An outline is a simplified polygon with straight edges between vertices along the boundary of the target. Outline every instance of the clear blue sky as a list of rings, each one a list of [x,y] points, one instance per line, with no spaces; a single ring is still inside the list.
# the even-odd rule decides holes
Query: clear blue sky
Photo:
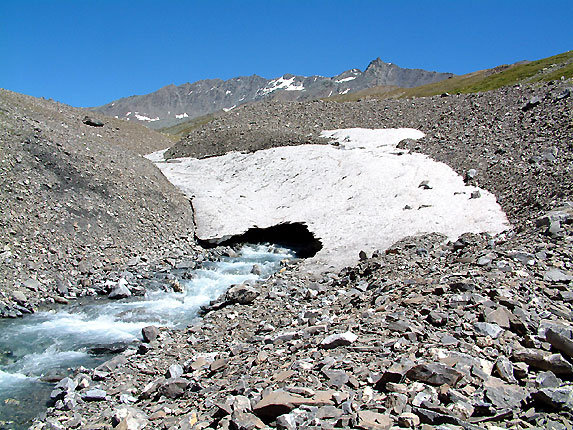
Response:
[[[39,97],[51,98],[76,106],[92,106],[104,104],[120,97],[151,92],[170,83],[179,84],[209,78],[227,79],[235,76],[256,74],[270,79],[286,73],[331,76],[353,67],[363,69],[376,57],[403,67],[426,69],[460,74],[526,59],[538,59],[573,49],[573,0],[419,0],[386,1],[362,0],[219,1],[75,0],[0,0],[0,87]]]

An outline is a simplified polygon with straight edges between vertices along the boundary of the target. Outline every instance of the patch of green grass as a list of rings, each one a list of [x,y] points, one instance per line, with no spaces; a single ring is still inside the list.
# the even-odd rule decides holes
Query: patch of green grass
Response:
[[[572,63],[565,64],[573,59],[573,50],[568,52],[554,56],[524,64],[516,65],[499,73],[488,76],[479,82],[472,85],[460,88],[459,92],[467,93],[493,90],[505,86],[513,85],[533,78],[532,81],[543,81],[550,80],[555,78],[548,77],[549,74],[561,77],[563,73],[558,70],[565,68],[569,69]],[[544,69],[556,67],[556,70],[548,74],[543,73]]]

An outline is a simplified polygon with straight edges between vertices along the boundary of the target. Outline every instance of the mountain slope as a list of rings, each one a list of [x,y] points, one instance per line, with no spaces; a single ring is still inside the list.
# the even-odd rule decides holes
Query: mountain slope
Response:
[[[563,79],[573,78],[573,50],[564,53],[534,61],[520,62],[510,65],[499,66],[492,69],[482,70],[463,75],[455,76],[449,79],[409,88],[390,88],[386,86],[371,87],[351,94],[331,96],[331,100],[338,101],[354,101],[364,98],[389,98],[412,97],[423,97],[447,93],[472,93],[497,89],[506,86],[523,82],[528,83]]]
[[[40,300],[61,301],[68,297],[93,293],[94,283],[116,278],[113,270],[122,268],[131,258],[151,260],[168,248],[185,250],[193,241],[193,214],[189,203],[150,162],[126,147],[145,153],[165,146],[169,141],[159,134],[140,125],[114,119],[92,118],[91,122],[84,119],[85,112],[65,105],[1,90],[0,95],[0,236],[0,316],[16,315],[34,308]]]
[[[419,69],[405,69],[390,63],[385,63],[378,58],[370,63],[364,72],[357,69],[348,70],[334,77],[313,76],[308,77],[286,74],[278,78],[269,80],[256,75],[233,78],[226,81],[218,79],[201,80],[191,84],[187,83],[179,86],[169,85],[149,94],[123,98],[92,110],[114,117],[141,122],[153,129],[168,127],[184,121],[219,111],[228,111],[242,104],[265,99],[274,99],[286,101],[317,99],[334,95],[351,93],[368,88],[381,85],[408,88],[440,81],[452,77],[452,74],[427,71]]]

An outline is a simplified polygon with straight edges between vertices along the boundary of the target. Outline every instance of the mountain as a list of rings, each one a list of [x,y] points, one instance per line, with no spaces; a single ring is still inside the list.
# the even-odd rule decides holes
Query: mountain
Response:
[[[533,61],[522,61],[512,64],[500,65],[493,68],[476,71],[463,75],[457,75],[449,79],[435,82],[416,87],[390,88],[384,85],[371,87],[349,94],[332,96],[330,100],[345,102],[369,98],[383,99],[390,98],[401,98],[424,97],[448,93],[452,94],[461,93],[473,93],[493,90],[503,87],[524,83],[547,82],[573,78],[573,51],[568,51],[553,56]]]
[[[111,116],[132,121],[138,121],[154,129],[171,126],[184,121],[222,110],[229,111],[241,104],[266,99],[276,99],[286,101],[296,101],[316,99],[355,92],[376,86],[386,86],[410,88],[451,78],[454,74],[402,68],[377,58],[369,64],[364,72],[358,69],[351,69],[333,77],[313,76],[309,77],[286,74],[271,80],[255,75],[238,77],[227,80],[213,79],[203,80],[178,86],[168,85],[150,94],[133,96],[120,99],[92,110]]]

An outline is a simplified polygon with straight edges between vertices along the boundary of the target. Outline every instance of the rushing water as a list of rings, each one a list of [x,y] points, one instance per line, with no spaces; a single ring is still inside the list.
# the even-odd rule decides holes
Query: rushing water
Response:
[[[179,281],[186,287],[183,293],[166,292],[162,290],[148,291],[144,297],[115,301],[97,300],[65,306],[13,320],[0,320],[0,430],[27,428],[26,422],[45,409],[52,385],[44,381],[66,374],[68,370],[79,366],[94,367],[107,358],[90,354],[90,347],[140,340],[141,328],[150,325],[184,328],[196,318],[199,307],[222,294],[230,285],[267,277],[278,269],[280,261],[293,256],[288,250],[263,245],[243,246],[237,258],[226,258],[221,261],[205,263],[201,268],[193,271],[192,279]],[[256,263],[261,268],[261,275],[250,273]]]

